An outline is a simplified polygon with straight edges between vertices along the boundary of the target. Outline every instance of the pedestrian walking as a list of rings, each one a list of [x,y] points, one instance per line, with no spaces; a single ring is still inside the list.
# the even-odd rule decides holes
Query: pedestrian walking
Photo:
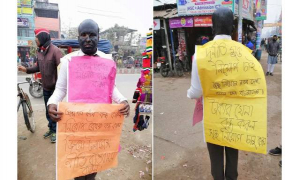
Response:
[[[277,58],[279,54],[280,46],[280,45],[277,41],[277,35],[274,35],[272,40],[268,43],[267,51],[268,53],[268,57],[267,64],[268,64],[266,76],[270,75],[273,76],[273,72],[275,67],[275,64],[277,64]]]
[[[48,108],[50,116],[56,122],[60,120],[62,113],[57,111],[57,107],[58,103],[62,101],[66,95],[68,90],[67,82],[69,78],[67,74],[68,65],[72,57],[79,56],[93,56],[105,58],[113,61],[112,57],[102,52],[97,49],[97,45],[99,40],[99,28],[97,23],[91,19],[87,19],[80,24],[78,28],[78,32],[79,36],[78,39],[80,47],[80,50],[67,55],[62,58],[62,63],[57,83],[55,91],[51,97],[48,102]],[[121,94],[115,86],[113,92],[112,97],[109,97],[115,102],[119,104],[124,104],[124,107],[119,110],[121,114],[129,116],[130,108],[126,98]],[[93,173],[85,176],[77,177],[76,176],[75,180],[95,180],[96,174],[98,173]],[[103,92],[99,92],[100,94]],[[107,78],[109,77],[104,77]]]
[[[261,50],[263,51],[265,47],[265,41],[264,37],[261,41]]]
[[[41,72],[42,80],[43,91],[44,101],[46,109],[46,117],[48,121],[48,126],[49,130],[44,134],[44,138],[52,137],[50,139],[52,143],[56,143],[56,122],[52,121],[49,115],[47,107],[47,103],[50,97],[54,91],[57,79],[57,67],[60,63],[60,59],[63,55],[59,48],[52,44],[49,31],[46,29],[37,29],[33,32],[35,32],[35,40],[38,47],[37,56],[37,64],[32,67],[25,68],[24,66],[18,66],[18,70],[25,72],[28,74],[36,73],[37,72]]]

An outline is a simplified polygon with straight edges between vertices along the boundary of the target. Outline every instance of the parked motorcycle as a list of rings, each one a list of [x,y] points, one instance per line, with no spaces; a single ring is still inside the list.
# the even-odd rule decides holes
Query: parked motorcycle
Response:
[[[43,91],[41,79],[41,74],[39,73],[35,73],[31,78],[27,77],[26,80],[30,84],[29,89],[29,93],[35,98],[41,98],[43,95]]]

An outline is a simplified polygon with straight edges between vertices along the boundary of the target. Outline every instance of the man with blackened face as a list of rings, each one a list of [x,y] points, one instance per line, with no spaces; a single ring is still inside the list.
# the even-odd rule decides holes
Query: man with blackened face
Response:
[[[78,28],[78,32],[79,34],[78,39],[82,52],[86,54],[87,55],[94,55],[97,51],[97,46],[99,39],[99,30],[98,25],[91,20],[85,20],[87,21],[83,21]]]
[[[97,47],[99,39],[99,28],[97,23],[91,19],[87,19],[80,24],[78,28],[78,39],[80,46],[80,50],[71,53],[65,56],[61,59],[61,63],[62,63],[59,74],[56,88],[53,94],[49,100],[47,105],[48,105],[49,114],[52,119],[57,122],[61,119],[62,112],[58,112],[57,107],[58,103],[62,101],[66,95],[68,91],[69,86],[66,84],[69,80],[68,73],[69,62],[73,60],[72,57],[85,56],[94,56],[95,58],[99,57],[103,59],[97,59],[100,61],[102,60],[108,62],[113,61],[110,54],[106,54],[98,50]],[[112,94],[107,96],[110,101],[114,101],[115,103],[125,105],[118,111],[127,117],[129,116],[130,108],[126,98],[120,93],[115,85],[112,89],[113,89]],[[97,173],[93,173],[85,176],[77,177],[76,176],[75,180],[94,180]],[[90,91],[89,89],[82,87],[77,87],[77,86],[73,88],[82,88],[76,91],[80,91],[84,89],[83,91]],[[100,94],[106,94],[100,89],[97,95],[106,96]],[[98,101],[95,103],[104,103],[102,102]],[[85,60],[84,58],[79,60]],[[89,79],[86,80],[89,82]],[[103,77],[99,77],[99,79]]]

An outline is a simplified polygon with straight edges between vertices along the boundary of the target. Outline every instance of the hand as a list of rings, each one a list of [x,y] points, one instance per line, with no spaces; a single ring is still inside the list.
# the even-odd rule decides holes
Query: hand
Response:
[[[130,112],[130,107],[127,101],[123,101],[120,103],[125,105],[120,109],[119,108],[119,112],[125,116],[127,118],[129,116]]]
[[[23,66],[18,66],[18,70],[26,73],[27,71],[27,69]]]
[[[53,121],[57,122],[61,120],[61,115],[63,115],[63,114],[62,112],[58,112],[57,109],[57,105],[53,104],[50,104],[48,107],[48,112],[50,117]]]

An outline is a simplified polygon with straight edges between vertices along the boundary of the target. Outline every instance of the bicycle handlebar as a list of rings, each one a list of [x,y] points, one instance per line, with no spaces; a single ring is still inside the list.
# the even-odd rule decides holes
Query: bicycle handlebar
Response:
[[[27,82],[18,82],[17,85],[21,84],[30,83],[26,81]]]

